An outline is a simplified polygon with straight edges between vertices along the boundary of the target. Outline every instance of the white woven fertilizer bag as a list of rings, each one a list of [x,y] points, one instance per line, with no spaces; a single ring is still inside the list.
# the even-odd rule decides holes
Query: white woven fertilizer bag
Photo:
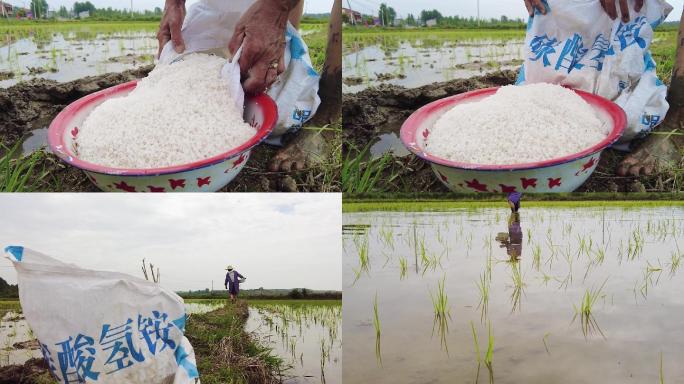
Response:
[[[645,0],[640,12],[634,12],[634,0],[629,0],[630,21],[624,24],[619,17],[613,21],[602,9],[599,1],[573,0],[544,0],[548,13],[544,16],[538,11],[529,19],[523,54],[525,59],[518,77],[517,84],[545,82],[566,85],[596,94],[613,101],[625,110],[629,123],[617,147],[627,150],[632,139],[643,137],[662,121],[669,107],[666,99],[667,87],[656,77],[655,64],[648,49],[653,37],[653,29],[664,20],[673,8],[663,0]]]
[[[183,300],[173,292],[151,282],[121,273],[86,270],[23,247],[12,246],[5,248],[18,274],[19,295],[23,314],[40,344],[41,350],[53,376],[60,383],[103,383],[198,384],[199,378],[193,348],[184,336],[185,312]]]
[[[281,145],[281,138],[285,133],[298,131],[315,113],[320,103],[318,92],[320,75],[313,68],[307,46],[295,28],[288,22],[285,36],[286,44],[284,59],[286,69],[266,93],[276,102],[278,110],[278,122],[272,133],[265,141],[270,144]],[[227,48],[239,18],[255,0],[200,0],[189,8],[181,30],[186,48],[184,54],[193,52],[219,50],[223,51],[225,56],[228,56]],[[179,56],[173,48],[170,40],[164,47],[159,58],[159,64],[168,64]],[[235,65],[229,63],[221,74],[232,84],[240,82],[240,73],[234,69]],[[240,94],[244,95],[243,90],[239,89]],[[234,57],[233,62],[237,62]]]

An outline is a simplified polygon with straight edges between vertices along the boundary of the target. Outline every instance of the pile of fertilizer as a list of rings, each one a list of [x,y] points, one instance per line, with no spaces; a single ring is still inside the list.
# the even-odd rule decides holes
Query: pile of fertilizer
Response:
[[[539,83],[520,86],[504,86],[494,94],[479,101],[457,105],[438,118],[425,143],[426,151],[435,156],[453,161],[489,165],[506,165],[544,161],[578,153],[604,140],[610,132],[610,125],[602,123],[591,106],[572,90],[553,84]]]
[[[135,89],[127,96],[109,99],[94,109],[84,122],[77,137],[77,151],[79,159],[108,167],[141,169],[163,167],[185,164],[205,159],[228,151],[244,143],[257,133],[255,129],[243,121],[243,112],[237,108],[225,80],[221,78],[221,70],[226,61],[220,57],[203,54],[192,54],[171,65],[159,65],[145,78],[139,81]]]

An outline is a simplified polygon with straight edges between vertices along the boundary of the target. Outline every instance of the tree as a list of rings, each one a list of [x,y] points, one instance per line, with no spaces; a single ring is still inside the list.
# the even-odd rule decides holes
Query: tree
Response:
[[[45,0],[32,0],[30,6],[30,8],[33,13],[34,18],[38,19],[39,18],[45,18],[47,13],[48,7],[47,1]]]
[[[74,13],[77,15],[81,12],[83,12],[88,11],[92,16],[95,12],[95,7],[90,1],[87,1],[83,2],[75,2],[73,6]]]
[[[421,19],[424,24],[427,20],[434,19],[439,23],[443,17],[439,11],[435,9],[431,10],[422,10],[421,13]]]
[[[162,15],[162,9],[159,7],[155,7],[154,10],[154,14],[157,15]]]
[[[415,26],[416,25],[416,21],[414,15],[412,14],[408,14],[406,20],[406,24],[411,26]]]
[[[394,20],[396,17],[396,12],[392,7],[388,7],[385,3],[381,3],[379,11],[379,17],[383,26],[393,25]]]
[[[58,16],[62,18],[67,18],[69,17],[69,13],[66,7],[65,6],[61,6],[58,11]]]

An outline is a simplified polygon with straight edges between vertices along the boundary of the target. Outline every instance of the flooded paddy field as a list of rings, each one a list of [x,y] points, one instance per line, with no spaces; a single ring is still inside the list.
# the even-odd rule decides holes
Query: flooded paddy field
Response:
[[[343,91],[353,93],[371,86],[376,86],[382,83],[393,84],[411,88],[431,83],[470,77],[504,69],[516,69],[522,62],[524,32],[516,30],[483,34],[478,32],[465,30],[463,31],[418,31],[369,33],[345,33],[343,45]]]
[[[270,347],[276,355],[284,359],[286,369],[283,373],[283,382],[292,384],[317,383],[342,384],[342,337],[341,333],[342,307],[340,301],[309,301],[303,304],[291,301],[282,301],[278,303],[264,303],[250,301],[249,317],[246,324],[247,331],[256,335],[263,345]]]
[[[476,29],[410,29],[380,30],[359,28],[345,30],[343,38],[343,93],[353,93],[382,84],[393,84],[408,88],[413,88],[433,83],[480,76],[504,70],[517,70],[523,61],[525,31],[521,29],[498,30]],[[667,83],[671,77],[673,64],[676,30],[656,32],[651,49],[657,64],[659,77]]]
[[[37,24],[0,27],[0,87],[5,88],[26,80],[37,78],[44,78],[62,82],[75,80],[87,76],[100,75],[111,72],[119,72],[153,63],[157,50],[156,30],[159,23],[147,22],[113,23],[65,23],[46,26]]]
[[[429,383],[576,383],[675,382],[684,375],[681,364],[684,336],[679,320],[684,312],[684,284],[679,270],[684,254],[684,206],[640,206],[636,203],[606,206],[595,203],[584,206],[549,205],[523,208],[519,215],[511,215],[509,208],[477,207],[425,212],[346,212],[343,219],[344,255],[344,382]]]

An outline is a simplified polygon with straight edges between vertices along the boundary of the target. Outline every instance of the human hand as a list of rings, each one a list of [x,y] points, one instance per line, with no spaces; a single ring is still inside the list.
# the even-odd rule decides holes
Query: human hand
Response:
[[[616,0],[600,0],[601,5],[608,15],[614,20],[617,18]],[[620,12],[622,16],[622,21],[625,23],[630,20],[629,9],[627,0],[619,0]],[[639,12],[643,6],[644,0],[635,0],[635,4],[634,11]]]
[[[529,15],[533,17],[535,9],[539,10],[542,14],[546,14],[546,8],[542,1],[543,0],[524,0]],[[613,20],[617,18],[616,0],[599,0],[603,9]],[[630,18],[627,0],[618,0],[623,22],[628,22]],[[635,0],[635,11],[639,12],[643,6],[644,0]]]
[[[546,8],[544,4],[543,4],[541,0],[524,0],[525,5],[528,11],[529,16],[534,16],[534,14],[535,8],[543,14],[546,14]]]
[[[185,49],[184,42],[181,33],[181,29],[186,13],[185,4],[185,0],[166,0],[164,11],[157,36],[159,43],[159,47],[157,57],[159,57],[165,44],[170,40],[171,40],[175,50],[178,53],[182,53]]]
[[[257,0],[246,12],[237,23],[234,33],[229,44],[229,49],[234,55],[242,44],[243,48],[239,62],[242,83],[244,91],[249,94],[255,94],[263,92],[276,80],[277,76],[285,70],[283,58],[285,46],[285,33],[289,12],[298,4],[299,0]]]

